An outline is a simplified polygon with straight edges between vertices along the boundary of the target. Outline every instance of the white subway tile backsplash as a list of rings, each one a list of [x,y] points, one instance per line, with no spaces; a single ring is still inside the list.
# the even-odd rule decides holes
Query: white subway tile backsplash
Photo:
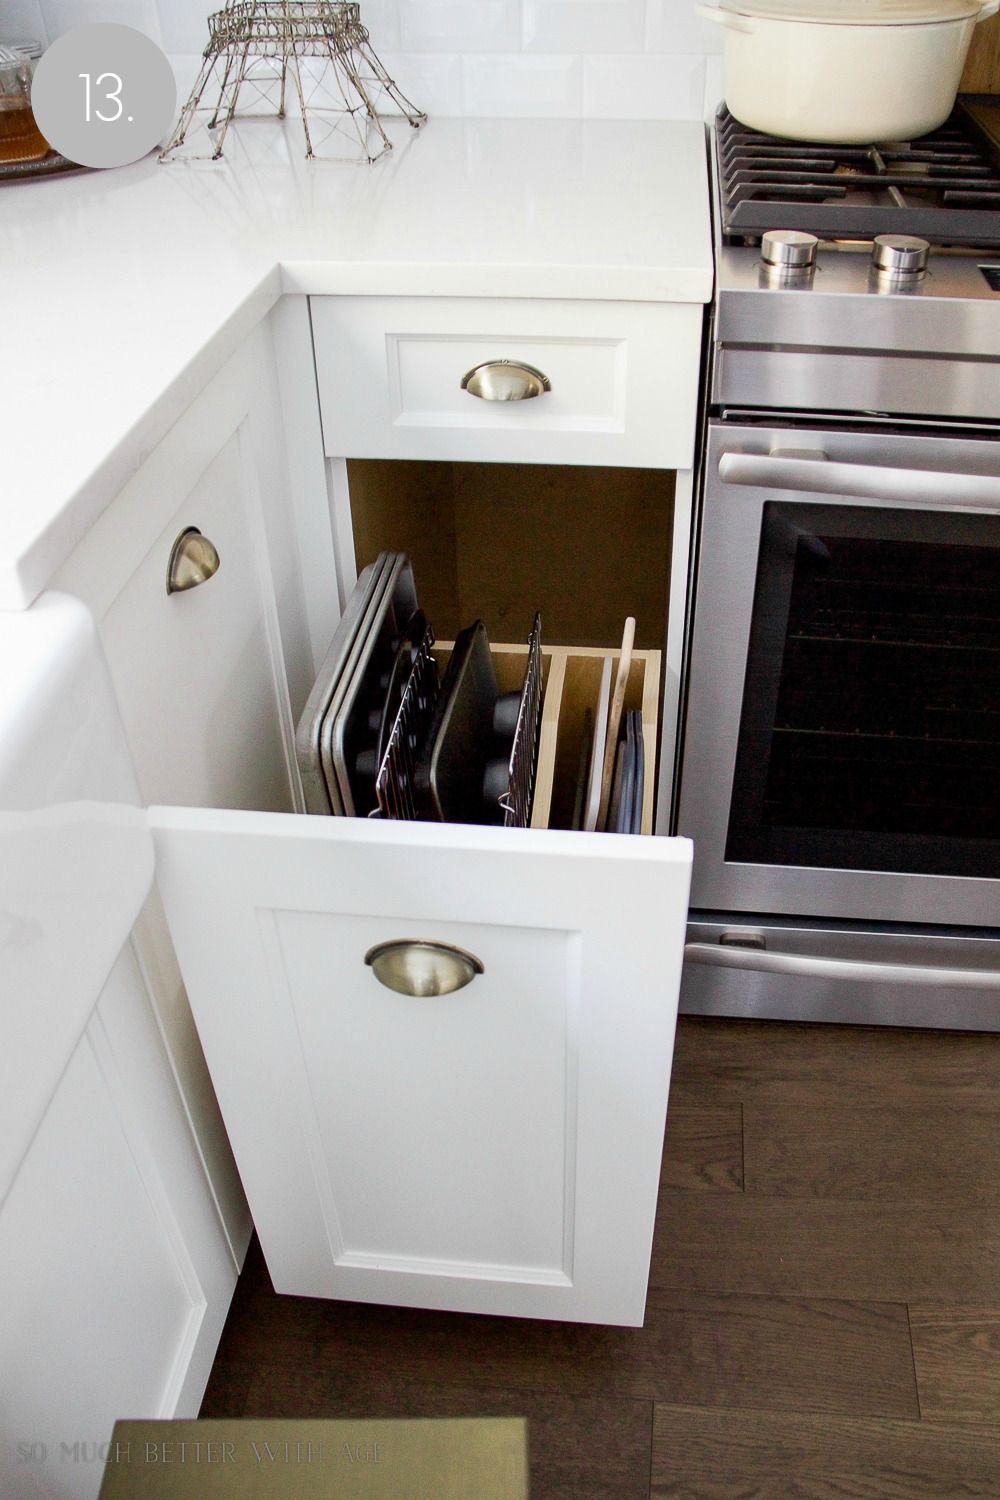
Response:
[[[170,54],[194,54],[202,52],[208,40],[208,15],[221,7],[215,0],[157,0],[163,48]]]
[[[169,60],[173,70],[177,88],[176,111],[179,115],[190,95],[199,76],[203,59],[201,55],[192,53],[185,54],[169,53]]]
[[[45,46],[48,41],[47,29],[43,17],[39,0],[4,0],[0,15],[0,42],[21,41],[36,41]]]
[[[710,123],[714,118],[718,108],[724,99],[724,71],[723,60],[720,56],[706,57],[705,91],[704,96],[704,119]]]
[[[715,23],[701,19],[695,12],[695,0],[646,0],[645,51],[652,53],[689,54],[715,54],[723,51],[723,29]]]
[[[164,50],[169,54],[202,53],[208,39],[208,16],[222,8],[225,0],[156,0]],[[375,49],[398,50],[400,44],[398,0],[361,0],[361,20],[368,30]],[[84,0],[89,7],[94,0]]]
[[[111,22],[129,25],[146,34],[159,44],[161,40],[159,17],[154,0],[41,0],[41,8],[49,43],[66,32],[80,25],[98,22]]]
[[[573,53],[602,52],[635,52],[643,50],[645,0],[524,0],[523,45],[526,51]]]
[[[380,56],[382,51],[398,51],[401,45],[399,7],[397,0],[361,0],[360,12],[363,25],[367,28],[372,45]]]
[[[633,56],[589,56],[583,59],[583,114],[589,118],[645,119],[702,119],[704,106],[705,76],[705,58],[688,55],[674,56],[637,54]]]
[[[511,52],[520,46],[520,19],[519,0],[400,0],[400,29],[402,50],[421,52],[441,51],[488,52]]]
[[[360,0],[362,22],[368,27],[373,47],[412,101],[432,115],[589,117],[600,118],[710,118],[722,96],[722,30],[695,15],[695,0]],[[138,27],[160,43],[186,76],[208,38],[207,19],[225,0],[0,0],[0,36],[37,36],[47,43],[73,26],[111,19]]]
[[[581,109],[582,79],[582,61],[580,57],[531,54],[509,54],[505,55],[463,56],[464,105],[466,114],[473,116],[532,116],[562,118],[579,116]]]
[[[460,55],[442,54],[390,53],[376,47],[380,59],[391,77],[406,97],[419,109],[431,116],[460,116],[463,112],[462,71]],[[372,32],[373,44],[376,35]]]

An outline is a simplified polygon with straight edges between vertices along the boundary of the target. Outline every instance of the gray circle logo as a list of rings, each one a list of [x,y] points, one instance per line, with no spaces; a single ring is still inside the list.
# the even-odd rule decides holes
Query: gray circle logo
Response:
[[[77,164],[92,167],[115,167],[139,160],[163,139],[173,119],[176,101],[176,85],[171,67],[163,51],[146,35],[124,24],[102,23],[80,26],[58,38],[38,61],[32,86],[31,106],[41,133],[54,149]]]

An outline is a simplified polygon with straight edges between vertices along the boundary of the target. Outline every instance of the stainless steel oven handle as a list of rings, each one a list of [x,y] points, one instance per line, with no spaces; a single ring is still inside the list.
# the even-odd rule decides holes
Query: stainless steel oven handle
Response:
[[[913,984],[930,984],[947,988],[1000,989],[1000,972],[927,967],[828,958],[766,951],[757,948],[694,942],[684,945],[684,959],[688,962],[762,973],[771,973],[836,980]]]
[[[1000,479],[989,476],[893,468],[779,454],[765,455],[727,452],[721,455],[718,466],[719,478],[726,484],[773,488],[830,495],[871,498],[890,502],[1000,510]]]

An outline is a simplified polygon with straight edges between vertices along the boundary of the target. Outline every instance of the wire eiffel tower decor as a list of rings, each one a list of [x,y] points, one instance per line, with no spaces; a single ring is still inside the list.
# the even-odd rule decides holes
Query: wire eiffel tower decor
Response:
[[[427,116],[412,105],[389,76],[371,46],[367,29],[361,24],[359,4],[346,0],[233,0],[209,18],[210,35],[197,79],[171,138],[158,159],[163,162],[178,154],[189,159],[216,160],[222,157],[226,136],[234,119],[285,118],[289,92],[294,89],[305,139],[306,159],[374,161],[393,145],[381,122],[386,115],[403,116],[414,129],[425,123]],[[201,151],[187,142],[190,131],[203,125],[211,148]],[[320,149],[339,136],[354,149],[332,152]]]

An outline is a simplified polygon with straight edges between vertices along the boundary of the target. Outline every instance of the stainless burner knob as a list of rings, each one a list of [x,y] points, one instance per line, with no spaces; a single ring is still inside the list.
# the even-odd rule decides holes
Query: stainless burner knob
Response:
[[[791,230],[776,230],[763,233],[761,244],[761,258],[766,265],[792,269],[808,268],[814,264],[818,238],[812,234]]]
[[[875,270],[900,274],[914,274],[923,271],[926,267],[930,245],[927,241],[918,237],[900,234],[879,235],[873,240],[872,262]]]

